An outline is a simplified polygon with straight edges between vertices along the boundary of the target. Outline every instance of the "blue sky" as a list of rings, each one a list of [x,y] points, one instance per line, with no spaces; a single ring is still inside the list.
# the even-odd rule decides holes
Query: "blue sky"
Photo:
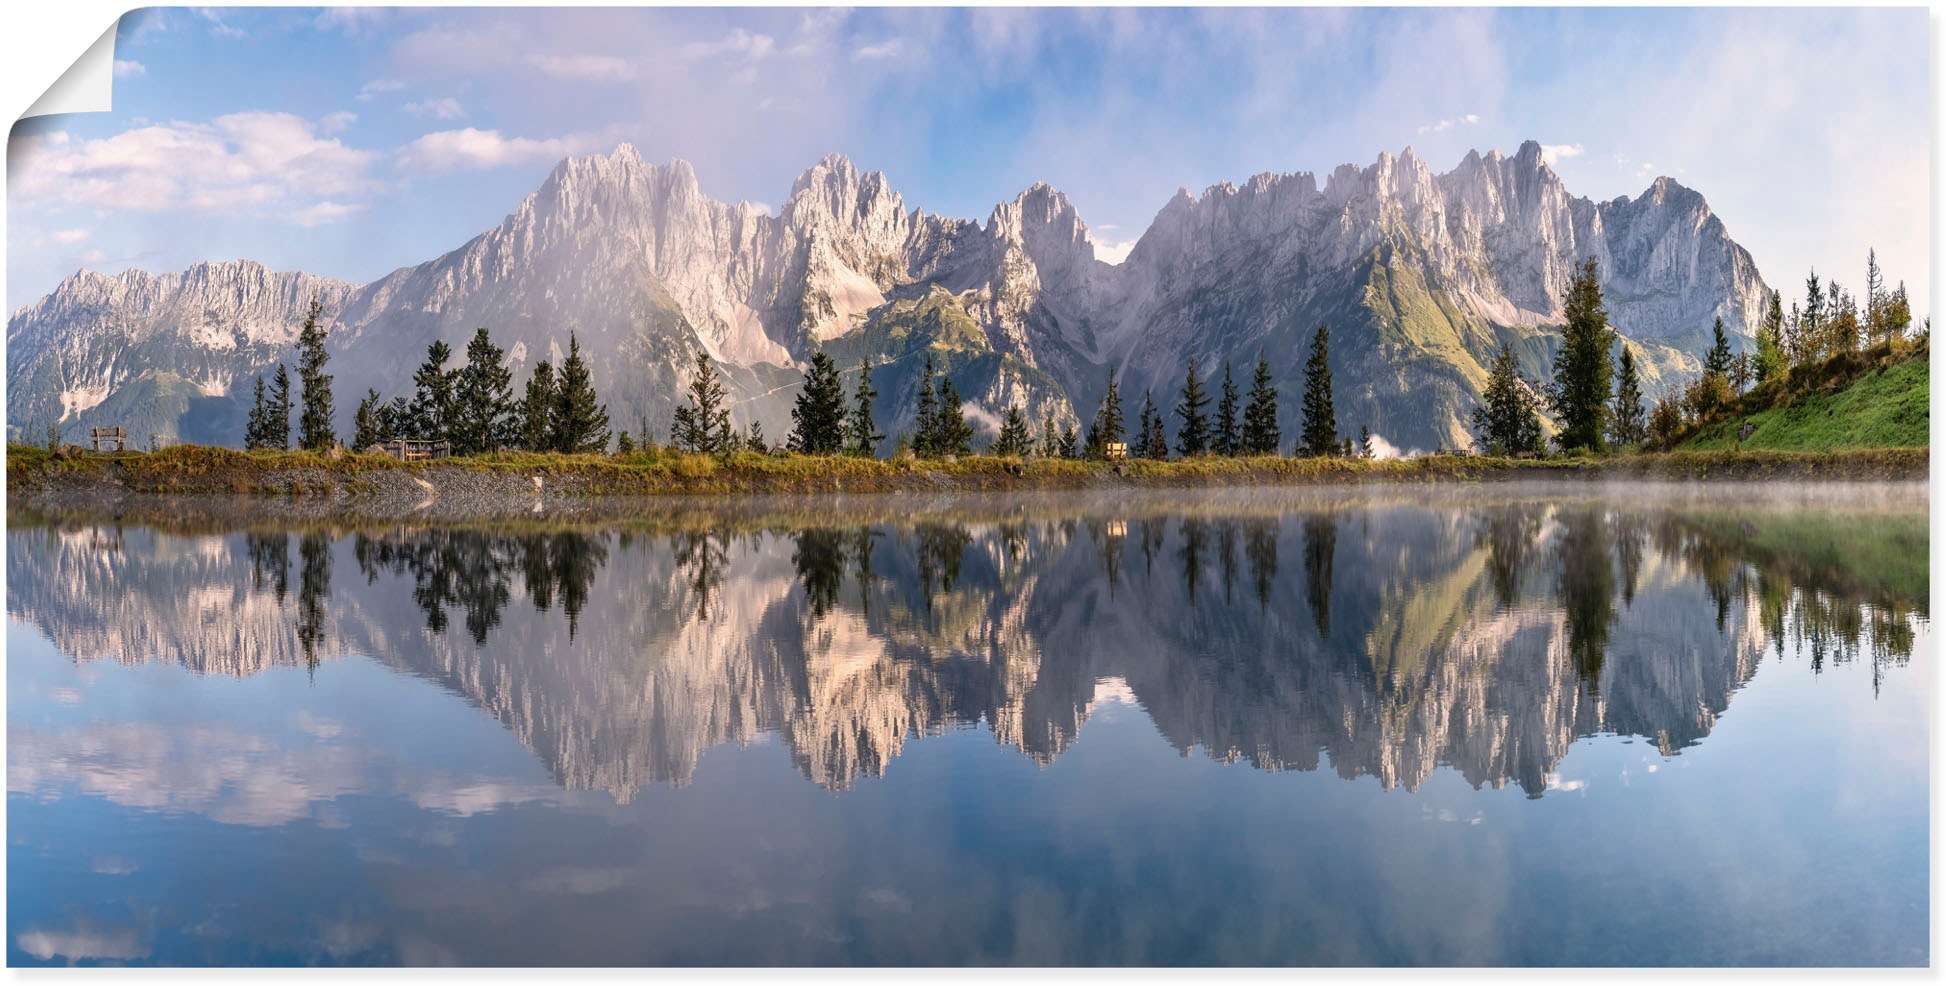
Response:
[[[801,170],[832,150],[887,175],[910,207],[976,220],[1038,179],[1066,191],[1103,245],[1129,244],[1174,193],[1275,170],[1320,172],[1412,146],[1438,172],[1474,148],[1513,151],[1524,138],[1542,141],[1571,192],[1600,199],[1638,194],[1661,173],[1702,191],[1772,285],[1796,295],[1809,266],[1859,289],[1868,246],[1928,312],[1930,128],[1926,11],[1783,9],[934,9],[164,9],[131,13],[120,25],[113,113],[46,117],[17,126],[9,146],[8,308],[31,303],[75,268],[177,270],[200,259],[247,259],[361,282],[436,256],[500,221],[565,154],[602,152],[627,139],[652,160],[689,159],[710,196],[777,205]]]

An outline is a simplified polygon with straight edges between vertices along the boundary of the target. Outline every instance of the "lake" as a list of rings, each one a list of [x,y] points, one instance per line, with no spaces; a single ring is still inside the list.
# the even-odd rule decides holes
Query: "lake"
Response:
[[[1230,491],[638,504],[613,521],[302,523],[217,511],[140,520],[14,512],[7,527],[8,953],[9,964],[675,964],[1926,965],[1929,959],[1929,613],[1925,487],[1780,491],[1739,484],[1716,493],[1563,487]]]

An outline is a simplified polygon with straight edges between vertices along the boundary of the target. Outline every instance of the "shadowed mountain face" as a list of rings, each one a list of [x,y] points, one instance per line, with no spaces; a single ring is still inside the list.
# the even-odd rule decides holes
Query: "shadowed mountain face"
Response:
[[[938,510],[810,510],[729,518],[695,514],[623,528],[188,530],[18,518],[7,529],[8,609],[76,661],[169,662],[204,674],[250,676],[276,666],[308,667],[320,679],[353,654],[436,683],[497,720],[543,761],[558,784],[630,800],[651,784],[687,785],[709,749],[775,737],[804,778],[834,791],[893,769],[908,745],[945,730],[974,726],[1041,765],[1060,758],[1105,703],[1135,703],[1174,748],[1270,770],[1324,770],[1412,790],[1443,767],[1475,786],[1513,784],[1535,797],[1576,740],[1602,732],[1641,737],[1669,756],[1705,738],[1771,649],[1803,641],[1816,668],[1850,661],[1903,664],[1927,605],[1923,512],[1857,516],[1776,508],[1628,507],[1599,500],[1401,501],[1283,506],[1142,499],[1120,506],[1051,500],[1021,510],[973,504]]]
[[[444,255],[360,286],[243,261],[202,263],[180,274],[77,272],[40,301],[10,314],[7,334],[9,435],[39,437],[54,423],[70,438],[92,425],[124,425],[133,435],[237,445],[253,378],[288,360],[306,305],[316,297],[328,318],[341,431],[367,386],[387,398],[410,393],[412,371],[435,339],[461,351],[478,326],[491,328],[519,381],[543,358],[558,362],[572,332],[587,352],[614,425],[664,437],[701,351],[725,367],[735,424],[782,437],[806,361],[819,349],[834,355],[851,384],[862,361],[878,363],[879,425],[890,443],[912,426],[919,372],[928,358],[954,381],[975,427],[990,437],[1009,405],[1061,427],[1090,419],[1112,370],[1135,405],[1148,389],[1168,408],[1191,355],[1219,376],[1225,362],[1246,382],[1259,355],[1269,361],[1283,396],[1284,434],[1295,434],[1303,363],[1315,327],[1330,323],[1337,418],[1351,434],[1363,425],[1403,449],[1459,445],[1494,352],[1512,343],[1529,374],[1545,378],[1571,272],[1582,259],[1600,263],[1610,319],[1637,352],[1650,398],[1694,375],[1713,319],[1753,334],[1768,293],[1751,260],[1699,193],[1660,177],[1639,197],[1600,202],[1571,196],[1531,140],[1511,156],[1473,153],[1441,175],[1410,151],[1330,173],[1265,174],[1172,198],[1119,266],[1098,260],[1090,231],[1066,195],[1042,182],[995,206],[983,224],[910,208],[886,177],[833,154],[801,173],[776,215],[707,198],[688,162],[649,163],[626,143],[609,154],[567,159],[499,225]]]

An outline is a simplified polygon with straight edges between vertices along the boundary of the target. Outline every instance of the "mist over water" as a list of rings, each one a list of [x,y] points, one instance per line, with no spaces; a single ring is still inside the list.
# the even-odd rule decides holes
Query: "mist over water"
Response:
[[[1305,491],[659,503],[624,521],[303,525],[240,516],[150,521],[15,514],[7,527],[10,962],[662,964],[666,963],[1925,964],[1927,956],[1929,615],[1925,492],[1815,488],[1649,496],[1641,490]]]

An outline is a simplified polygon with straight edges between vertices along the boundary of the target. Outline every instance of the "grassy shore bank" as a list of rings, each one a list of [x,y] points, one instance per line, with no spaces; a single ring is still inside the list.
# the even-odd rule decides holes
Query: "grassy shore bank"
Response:
[[[517,453],[432,462],[402,463],[382,456],[296,452],[252,452],[184,445],[149,453],[89,454],[10,445],[7,455],[7,490],[16,497],[126,493],[146,495],[252,495],[300,498],[380,496],[434,500],[447,496],[549,499],[596,496],[917,492],[1382,483],[1478,482],[1527,479],[1692,481],[1829,480],[1904,480],[1925,478],[1927,449],[1856,450],[1825,453],[1725,450],[1533,460],[1446,456],[1399,460],[1257,458],[1106,462],[970,457],[949,461],[803,457],[740,453],[724,457],[667,452],[572,456]]]

